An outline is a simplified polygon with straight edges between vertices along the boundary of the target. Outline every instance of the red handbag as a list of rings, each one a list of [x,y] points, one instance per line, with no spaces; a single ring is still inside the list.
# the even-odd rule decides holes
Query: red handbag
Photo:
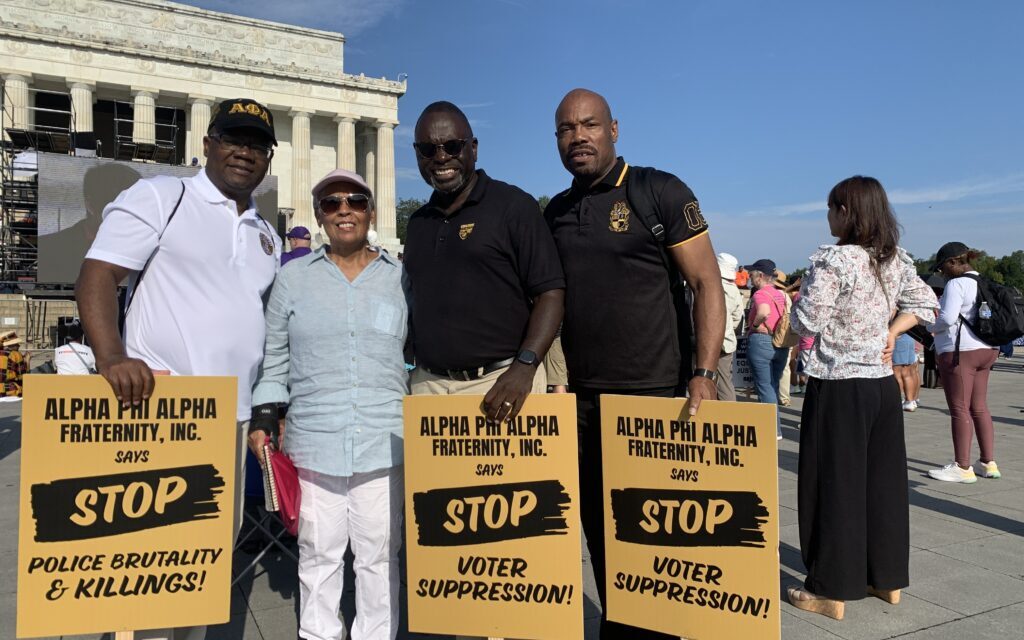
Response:
[[[264,446],[264,453],[268,478],[273,498],[273,504],[288,532],[297,536],[301,496],[296,467],[287,455],[269,444]]]

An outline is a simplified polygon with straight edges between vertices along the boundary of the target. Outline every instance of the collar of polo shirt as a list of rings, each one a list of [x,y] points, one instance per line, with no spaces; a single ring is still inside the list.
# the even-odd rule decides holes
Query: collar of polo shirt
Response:
[[[481,169],[476,169],[477,181],[466,200],[460,208],[460,210],[472,204],[476,204],[481,202],[486,192],[487,186],[490,181],[489,176]],[[434,208],[444,208],[438,201],[442,195],[435,190],[428,201],[428,205]],[[453,212],[453,215],[458,212]]]
[[[586,193],[591,193],[599,191],[606,191],[621,186],[624,182],[629,167],[622,156],[618,156],[615,164],[609,172],[596,184],[591,188],[581,185],[574,179],[572,183],[572,189]]]
[[[205,168],[195,175],[191,184],[203,199],[211,203],[227,203],[233,205],[234,201],[219,190],[208,177]],[[256,207],[255,196],[252,194],[249,199],[247,210],[252,212]]]

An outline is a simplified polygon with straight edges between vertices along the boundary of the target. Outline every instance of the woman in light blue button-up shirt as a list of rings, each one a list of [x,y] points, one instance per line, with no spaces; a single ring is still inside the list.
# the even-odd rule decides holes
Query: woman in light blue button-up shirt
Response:
[[[313,188],[317,219],[331,243],[292,261],[277,275],[266,310],[267,335],[263,365],[254,391],[253,404],[282,403],[289,405],[284,449],[298,468],[301,497],[299,524],[300,637],[342,638],[343,627],[337,613],[343,584],[343,554],[350,541],[356,557],[357,610],[351,636],[366,639],[394,638],[398,627],[398,564],[403,491],[402,399],[409,387],[402,353],[407,329],[407,308],[401,285],[402,265],[385,252],[372,250],[366,238],[374,217],[371,191],[358,174],[336,169]],[[255,430],[250,437],[251,447],[261,445],[265,434]]]

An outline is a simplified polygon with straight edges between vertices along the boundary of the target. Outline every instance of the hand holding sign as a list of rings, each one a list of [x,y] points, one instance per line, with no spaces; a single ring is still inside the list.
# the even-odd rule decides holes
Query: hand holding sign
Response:
[[[97,371],[106,379],[119,402],[123,404],[137,405],[152,395],[154,384],[153,372],[145,362],[139,359],[129,358],[122,353],[112,357],[104,359],[97,357]]]

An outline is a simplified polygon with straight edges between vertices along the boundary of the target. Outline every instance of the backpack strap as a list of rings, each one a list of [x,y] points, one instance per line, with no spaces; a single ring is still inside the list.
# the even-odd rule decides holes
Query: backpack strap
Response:
[[[631,167],[626,163],[626,197],[631,210],[641,221],[654,238],[659,247],[659,254],[669,275],[671,286],[676,287],[681,279],[669,256],[666,241],[666,231],[662,221],[659,198],[659,187],[664,187],[664,178],[659,180],[658,170],[647,167]]]
[[[186,188],[183,179],[181,182],[181,192],[172,210],[164,227],[160,232],[158,236],[158,246],[149,257],[137,278],[126,301],[123,317],[126,317],[140,285],[147,271],[159,248],[159,244],[171,221],[175,215],[182,201]]]
[[[631,209],[641,220],[645,226],[659,244],[665,244],[666,231],[661,219],[661,215],[658,196],[656,192],[653,178],[654,170],[646,167],[631,167],[626,163],[626,195]]]

